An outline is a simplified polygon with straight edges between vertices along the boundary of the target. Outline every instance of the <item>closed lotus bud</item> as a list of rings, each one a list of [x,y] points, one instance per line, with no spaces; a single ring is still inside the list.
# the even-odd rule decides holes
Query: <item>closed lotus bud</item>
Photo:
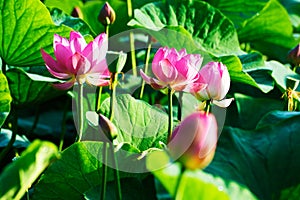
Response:
[[[72,17],[77,17],[78,18],[83,19],[83,15],[81,9],[80,8],[76,6],[76,8],[75,6],[71,14]]]
[[[117,136],[118,131],[116,127],[108,118],[101,114],[99,114],[99,126],[101,130],[102,130],[104,134],[109,140],[109,141],[113,141]]]
[[[99,21],[105,26],[112,24],[113,24],[116,18],[116,16],[115,12],[111,6],[110,6],[108,2],[106,2],[100,11],[98,18]]]
[[[198,111],[188,116],[182,121],[180,125],[176,127],[171,136],[169,140],[168,146],[171,156],[176,159],[180,162],[188,169],[202,169],[206,167],[212,160],[214,156],[217,140],[218,139],[217,122],[215,116],[209,112],[208,114],[202,111]]]
[[[196,98],[202,101],[205,100],[220,100],[224,99],[229,90],[230,86],[230,76],[227,67],[220,62],[209,62],[209,63],[204,66],[204,67],[200,69],[199,74],[200,72],[200,82],[207,84],[207,87],[204,89],[195,94]]]
[[[294,64],[297,66],[299,66],[300,64],[300,44],[298,44],[295,48],[290,51],[288,55],[288,59]]]

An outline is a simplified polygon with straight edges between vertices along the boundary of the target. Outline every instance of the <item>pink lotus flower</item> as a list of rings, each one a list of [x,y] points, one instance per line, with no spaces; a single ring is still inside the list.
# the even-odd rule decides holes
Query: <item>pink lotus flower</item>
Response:
[[[67,82],[53,85],[59,89],[68,89],[72,87],[76,81],[80,84],[86,83],[97,86],[104,86],[109,85],[110,81],[109,82],[110,75],[105,58],[108,46],[107,42],[107,38],[105,33],[101,34],[88,44],[80,33],[72,31],[70,34],[70,39],[68,40],[56,34],[54,36],[54,54],[57,60],[55,60],[48,54],[42,49],[41,50],[42,56],[46,64],[48,71],[54,76],[59,79],[68,80]]]
[[[202,62],[203,58],[198,54],[188,54],[184,48],[178,52],[173,48],[170,49],[166,47],[159,49],[156,53],[152,62],[152,71],[155,77],[153,78],[148,76],[140,69],[140,73],[145,82],[151,85],[155,89],[160,89],[168,87],[176,91],[188,91],[186,92],[194,91],[198,91],[204,88],[206,84],[202,84],[200,81],[196,82],[199,78],[198,72]]]
[[[197,92],[193,94],[197,97],[196,98],[202,101],[207,100],[212,100],[212,103],[222,107],[228,107],[233,99],[224,99],[229,90],[230,86],[230,76],[228,70],[226,66],[219,62],[210,62],[207,64],[202,68],[201,68],[199,72],[200,76],[199,81],[208,85],[205,89],[197,91]]]
[[[206,113],[202,111],[198,111],[188,116],[175,128],[169,141],[168,146],[171,156],[176,159],[183,164],[186,168],[191,169],[205,168],[211,161],[213,159],[218,138],[217,123],[214,115],[210,113]]]

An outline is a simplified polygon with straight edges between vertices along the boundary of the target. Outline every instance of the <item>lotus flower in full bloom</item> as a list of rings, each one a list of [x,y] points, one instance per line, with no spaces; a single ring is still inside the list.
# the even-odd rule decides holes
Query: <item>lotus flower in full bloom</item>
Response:
[[[229,106],[233,99],[224,99],[229,90],[230,86],[230,76],[228,70],[226,66],[220,62],[209,62],[209,63],[202,67],[199,72],[200,75],[199,82],[207,84],[206,88],[202,90],[200,90],[195,93],[194,94],[197,99],[202,101],[207,100],[212,100],[212,104],[213,103],[221,107],[227,107]]]
[[[213,114],[202,111],[198,111],[191,114],[184,119],[174,130],[169,140],[168,147],[170,154],[174,159],[178,159],[178,161],[184,165],[188,169],[201,169],[206,167],[210,163],[214,156],[215,151],[218,137],[218,131],[216,118]]]
[[[198,72],[203,60],[200,54],[188,54],[184,48],[178,52],[175,48],[162,47],[164,48],[159,48],[154,57],[152,63],[152,71],[155,77],[149,77],[140,69],[140,73],[145,82],[151,85],[155,89],[162,89],[168,87],[175,91],[184,91],[188,92],[195,91],[200,91],[206,86],[199,81],[196,81],[200,78]]]
[[[105,33],[103,33],[98,36],[91,42],[87,44],[83,36],[79,32],[72,31],[70,34],[70,38],[69,40],[60,36],[56,34],[54,36],[54,41],[53,45],[54,49],[55,60],[48,54],[42,49],[41,50],[42,56],[46,64],[48,71],[54,76],[59,79],[67,80],[66,82],[57,84],[53,84],[56,88],[65,90],[71,88],[75,82],[82,84],[86,82],[89,84],[97,86],[105,86],[110,84],[110,73],[107,66],[106,59],[106,55],[108,46],[107,41],[107,37]]]

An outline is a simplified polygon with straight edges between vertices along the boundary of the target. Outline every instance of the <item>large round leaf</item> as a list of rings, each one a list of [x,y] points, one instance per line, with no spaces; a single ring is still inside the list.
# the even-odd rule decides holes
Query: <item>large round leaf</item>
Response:
[[[258,0],[252,1],[246,0],[235,0],[231,1],[223,0],[216,1],[212,0],[206,0],[211,4],[219,9],[229,18],[233,21],[237,29],[240,42],[251,43],[254,48],[271,57],[282,61],[286,61],[286,55],[289,49],[298,44],[293,37],[293,30],[290,18],[284,7],[276,0]],[[296,7],[294,3],[293,5],[294,9]]]
[[[54,159],[58,156],[57,153],[58,151],[56,146],[52,143],[48,142],[44,142],[36,140],[25,150],[19,158],[12,163],[8,165],[0,175],[0,200],[13,199],[21,199],[25,193],[39,176],[51,162]]]
[[[136,9],[134,15],[134,19],[128,23],[131,26],[143,28],[155,36],[158,41],[163,45],[170,46],[166,40],[169,36],[173,37],[171,32],[168,32],[168,37],[160,37],[166,34],[165,29],[179,29],[184,28],[189,34],[183,32],[181,37],[177,37],[176,41],[180,43],[182,38],[194,38],[188,43],[193,44],[194,40],[200,48],[205,49],[216,54],[220,55],[232,53],[240,53],[239,44],[235,28],[231,21],[226,18],[221,12],[208,4],[204,2],[196,1],[169,1],[166,3],[162,2],[145,4],[141,9]],[[184,45],[179,48],[189,48]],[[160,34],[159,36],[160,31],[164,31]]]
[[[34,103],[40,103],[65,93],[65,91],[61,91],[54,88],[50,84],[59,80],[47,77],[36,74],[27,73],[23,70],[18,68],[14,68],[7,71],[7,77],[9,84],[9,86],[13,100],[16,105],[30,105]]]
[[[2,72],[1,70],[0,72],[0,127],[2,126],[4,122],[10,111],[10,104],[12,100],[9,89],[6,77],[5,76]]]
[[[0,0],[0,41],[0,57],[8,64],[17,66],[40,65],[44,64],[40,51],[41,47],[47,52],[53,52],[53,36],[55,33],[65,37],[68,36],[71,29],[64,26],[55,26],[52,21],[48,9],[38,0],[28,0],[24,1],[14,0]]]
[[[213,162],[207,167],[206,171],[222,177],[228,180],[233,180],[248,187],[259,199],[270,200],[279,198],[281,191],[300,184],[300,175],[298,171],[300,164],[299,158],[300,154],[300,145],[299,147],[300,137],[299,133],[300,125],[300,112],[292,112],[274,111],[263,118],[256,129],[252,130],[245,130],[237,128],[225,127],[219,139],[216,153]]]

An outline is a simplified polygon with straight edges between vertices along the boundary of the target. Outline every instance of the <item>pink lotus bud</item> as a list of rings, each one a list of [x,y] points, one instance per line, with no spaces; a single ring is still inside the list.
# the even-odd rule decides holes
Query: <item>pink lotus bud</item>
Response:
[[[112,24],[113,24],[116,18],[116,16],[115,12],[111,6],[110,6],[108,2],[106,2],[103,6],[98,16],[98,20],[105,26]]]
[[[55,84],[54,86],[59,89],[68,89],[72,87],[76,81],[81,84],[86,83],[97,86],[105,86],[110,84],[110,74],[106,62],[106,55],[108,46],[107,43],[107,37],[105,33],[101,34],[88,44],[86,42],[83,36],[78,32],[72,31],[70,34],[70,38],[69,40],[58,35],[54,34],[54,41],[53,45],[54,49],[55,60],[48,54],[42,49],[41,50],[42,56],[46,64],[48,70],[54,77],[68,81],[60,84]]]
[[[74,8],[71,14],[72,17],[75,17],[83,19],[83,15],[81,9],[77,6],[75,7]]]
[[[210,113],[206,113],[202,111],[200,111],[191,114],[184,119],[179,126],[176,127],[169,141],[168,146],[171,156],[176,159],[183,164],[186,168],[191,169],[205,168],[212,160],[214,156],[217,140],[218,139],[217,122],[214,115]]]
[[[230,76],[228,70],[226,66],[219,62],[210,62],[204,66],[200,71],[200,81],[203,83],[208,84],[206,88],[196,93],[195,95],[198,99],[202,101],[205,100],[220,100],[224,99],[229,90],[230,86]]]
[[[199,76],[198,72],[202,62],[203,58],[198,54],[187,54],[186,50],[182,49],[178,53],[176,49],[164,47],[159,49],[156,53],[152,62],[152,71],[155,77],[154,78],[147,76],[141,69],[140,73],[145,82],[151,85],[155,89],[160,89],[168,87],[176,91],[198,91],[204,88],[206,84],[202,84],[199,80]]]
[[[290,51],[288,55],[288,59],[294,64],[297,66],[299,66],[300,64],[300,44],[298,44],[295,48]]]
[[[105,136],[110,140],[108,141],[113,141],[117,136],[118,131],[116,127],[108,118],[101,114],[99,114],[99,124],[100,128],[103,132]]]

